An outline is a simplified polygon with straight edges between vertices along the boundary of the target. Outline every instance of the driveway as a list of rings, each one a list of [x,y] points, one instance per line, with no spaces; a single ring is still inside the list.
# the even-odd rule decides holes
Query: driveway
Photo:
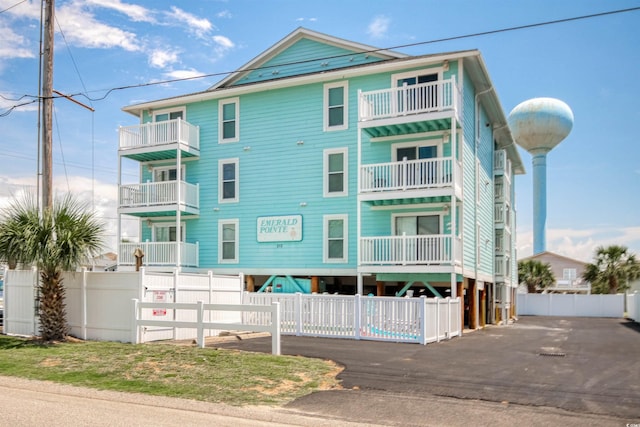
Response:
[[[491,405],[488,414],[510,406],[544,407],[544,412],[555,411],[577,419],[575,424],[622,425],[626,423],[640,423],[640,325],[621,319],[537,317],[523,317],[513,325],[500,327],[490,326],[482,330],[465,333],[463,337],[425,346],[409,344],[286,336],[282,336],[282,353],[334,360],[346,367],[339,377],[345,390],[316,393],[293,402],[288,408],[342,418],[374,421],[400,420],[405,412],[405,425],[420,424],[419,414],[429,414],[443,397],[461,399],[461,408],[470,401]],[[214,344],[218,347],[271,353],[271,341],[269,337]]]

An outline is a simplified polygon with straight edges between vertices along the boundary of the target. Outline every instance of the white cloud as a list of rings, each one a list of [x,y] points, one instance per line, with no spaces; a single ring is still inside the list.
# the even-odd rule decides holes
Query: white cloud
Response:
[[[564,256],[588,262],[592,261],[595,250],[598,246],[620,245],[627,246],[630,251],[640,256],[640,227],[624,227],[620,228],[603,227],[587,229],[548,229],[546,235],[547,242],[546,246],[547,250]],[[518,258],[524,258],[533,255],[533,233],[530,229],[525,231],[518,231],[517,240]]]
[[[149,55],[149,63],[152,67],[159,68],[164,68],[169,65],[178,62],[178,52],[174,50],[158,49],[154,49]]]
[[[205,18],[200,18],[175,6],[171,7],[172,12],[166,12],[170,19],[174,19],[179,22],[185,24],[188,30],[194,33],[197,37],[204,38],[209,32],[215,28],[209,20]]]
[[[67,40],[72,42],[78,46],[90,48],[113,48],[118,47],[128,51],[137,51],[142,50],[135,34],[97,21],[91,13],[82,9],[80,5],[76,3],[71,3],[61,6],[57,13],[57,20],[64,33]]]
[[[389,27],[390,22],[389,18],[382,15],[375,17],[373,21],[369,24],[367,32],[371,37],[376,38],[381,38],[385,37]]]
[[[12,28],[6,27],[0,22],[0,40],[3,40],[0,44],[0,58],[8,59],[17,58],[33,58],[37,55],[29,48],[29,42],[22,36],[14,32]]]
[[[0,10],[4,10],[6,14],[14,17],[40,20],[40,1],[35,1],[21,2],[19,3],[15,0],[0,0]]]
[[[104,8],[115,10],[126,15],[134,22],[155,22],[155,21],[150,10],[138,5],[125,3],[120,0],[82,0],[89,5],[98,6]]]
[[[175,70],[165,73],[166,77],[170,79],[185,79],[199,77],[203,75],[203,73],[196,71],[198,70],[191,69],[187,69],[189,70]]]
[[[216,17],[220,18],[224,18],[228,19],[232,18],[232,15],[230,11],[226,10],[219,12],[216,15]]]
[[[222,57],[226,52],[235,47],[235,44],[228,38],[221,35],[217,35],[212,38],[215,44],[214,51],[218,58]]]
[[[38,102],[31,102],[34,98],[27,97],[20,99],[16,98],[16,94],[4,93],[0,92],[0,112],[4,112],[11,108],[15,106],[19,106],[12,111],[17,112],[30,112],[38,110]]]

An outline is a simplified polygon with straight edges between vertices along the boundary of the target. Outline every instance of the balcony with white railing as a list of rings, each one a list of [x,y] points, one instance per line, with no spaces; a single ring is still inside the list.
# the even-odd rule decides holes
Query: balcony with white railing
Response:
[[[183,157],[199,156],[199,127],[191,124],[181,119],[174,119],[165,121],[144,123],[139,125],[120,127],[119,132],[119,147],[120,155],[142,161],[172,158],[176,158],[176,148],[182,150]]]
[[[403,235],[399,236],[360,237],[361,249],[359,264],[363,266],[453,266],[460,265],[462,257],[462,246],[460,238],[449,235],[426,235],[412,236]]]
[[[138,248],[143,252],[142,266],[185,267],[199,267],[199,243],[169,242],[147,242],[136,243],[122,243],[119,245],[118,260],[118,265],[131,266],[136,265],[136,260],[134,254]],[[178,248],[180,252],[180,261],[178,261]]]
[[[182,181],[165,181],[161,182],[152,182],[136,184],[119,185],[119,203],[118,205],[120,213],[130,214],[134,215],[138,214],[142,215],[147,214],[164,212],[173,213],[178,210],[188,214],[199,214],[199,185],[189,183]]]
[[[494,154],[494,174],[497,176],[505,176],[509,181],[511,178],[511,162],[508,158],[506,150],[497,150]]]
[[[360,193],[362,200],[370,200],[390,198],[425,197],[456,194],[459,198],[461,196],[462,180],[461,164],[451,158],[434,158],[430,159],[406,160],[395,162],[360,165]]]
[[[444,122],[437,123],[453,116],[460,121],[462,116],[462,93],[453,76],[451,79],[418,84],[365,92],[359,92],[359,123],[364,128],[374,128],[382,126],[395,125],[398,132],[400,124],[415,123],[405,129],[399,133],[411,133],[436,130],[445,130],[449,128]],[[385,131],[367,130],[374,136],[378,136],[379,131],[385,133]],[[429,125],[428,121],[435,121]],[[394,129],[388,129],[389,133]]]

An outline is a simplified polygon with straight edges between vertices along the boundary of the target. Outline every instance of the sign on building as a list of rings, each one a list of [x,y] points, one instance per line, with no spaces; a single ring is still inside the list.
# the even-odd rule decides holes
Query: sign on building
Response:
[[[302,241],[302,215],[290,215],[288,216],[280,216],[258,217],[257,222],[257,242],[263,242]]]

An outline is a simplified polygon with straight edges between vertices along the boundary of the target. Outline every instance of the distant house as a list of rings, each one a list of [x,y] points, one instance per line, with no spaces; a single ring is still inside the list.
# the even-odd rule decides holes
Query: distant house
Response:
[[[591,289],[590,283],[583,281],[582,276],[587,263],[564,256],[549,251],[545,251],[535,255],[518,260],[520,261],[527,261],[532,260],[550,264],[553,273],[556,280],[555,286],[546,289],[545,291],[551,293],[584,293],[589,294]]]
[[[468,309],[470,327],[498,321],[508,315],[517,285],[515,245],[514,175],[525,172],[494,88],[479,50],[414,56],[376,48],[299,28],[208,90],[124,107],[124,111],[139,118],[139,124],[119,129],[118,170],[123,163],[136,164],[140,175],[134,183],[119,176],[118,222],[119,236],[123,217],[139,218],[141,242],[119,244],[118,270],[134,269],[136,250],[145,253],[141,263],[148,269],[244,273],[248,290],[266,289],[278,278],[310,280],[311,291],[388,295],[464,296]]]

